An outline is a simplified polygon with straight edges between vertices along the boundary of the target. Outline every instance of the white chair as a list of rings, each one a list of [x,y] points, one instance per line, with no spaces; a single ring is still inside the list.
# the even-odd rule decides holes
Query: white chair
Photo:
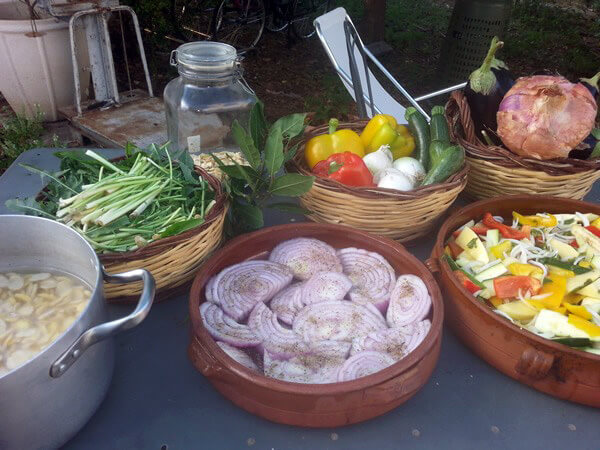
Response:
[[[406,109],[399,103],[386,91],[366,65],[368,59],[383,73],[408,101],[429,120],[429,116],[417,102],[427,99],[464,87],[466,83],[456,85],[415,98],[410,95],[402,85],[398,82],[372,53],[364,45],[345,9],[339,7],[315,19],[314,24],[316,31],[329,58],[344,85],[357,104],[360,116],[365,118],[381,113],[393,115],[401,123],[405,123],[404,114]]]

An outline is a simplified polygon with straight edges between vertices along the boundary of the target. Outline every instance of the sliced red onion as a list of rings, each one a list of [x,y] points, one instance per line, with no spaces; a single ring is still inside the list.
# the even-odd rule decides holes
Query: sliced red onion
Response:
[[[313,275],[304,285],[302,289],[302,300],[305,305],[326,301],[335,301],[342,300],[351,288],[353,284],[348,277],[342,273],[336,272],[320,272]]]
[[[209,333],[214,339],[222,341],[234,346],[243,348],[256,346],[260,344],[261,340],[251,330],[247,325],[240,324],[225,314],[221,308],[213,303],[205,302],[200,305],[200,313],[205,327]]]
[[[313,343],[308,351],[298,355],[288,360],[279,360],[275,358],[266,350],[264,354],[264,367],[265,375],[281,380],[298,383],[319,384],[336,382],[338,373],[348,354],[350,347],[350,343],[335,341],[324,341]]]
[[[295,238],[281,243],[274,248],[269,256],[269,260],[283,264],[289,267],[293,272],[295,277],[301,280],[307,280],[316,273],[326,271],[342,272],[342,267],[333,247],[319,240],[311,238]]]
[[[229,356],[237,362],[250,369],[255,371],[259,371],[257,366],[247,353],[222,341],[216,341],[217,345]]]
[[[386,353],[374,351],[363,351],[352,356],[340,367],[337,378],[338,382],[349,381],[375,373],[388,367],[395,363],[394,358]]]
[[[365,335],[371,332],[388,328],[384,319],[378,310],[370,304],[362,305],[347,301],[327,301],[308,305],[298,313],[293,322],[293,330],[304,338],[306,342],[325,340],[335,340],[351,342],[353,338]]]
[[[217,304],[218,304],[217,300],[213,297],[213,291],[212,291],[216,277],[217,276],[212,276],[207,282],[205,288],[205,299],[210,302]]]
[[[225,269],[218,274],[212,286],[212,300],[220,304],[225,312],[238,321],[244,320],[257,303],[268,301],[277,293],[291,282],[293,275],[288,267],[274,262],[261,260],[253,260],[236,264]]]
[[[271,310],[274,312],[281,321],[289,325],[293,324],[293,319],[301,309],[305,306],[302,300],[302,289],[303,283],[297,283],[288,287],[281,291],[271,300],[270,305]]]
[[[360,304],[372,303],[384,314],[389,302],[390,296],[396,282],[395,271],[385,258],[379,254],[362,249],[352,248],[346,248],[338,251],[338,256],[342,264],[343,269],[354,285],[349,294],[351,300]]]
[[[406,343],[406,352],[407,354],[413,351],[425,338],[429,332],[431,328],[431,322],[427,319],[397,328],[393,328],[399,330],[407,336]]]
[[[389,355],[396,361],[400,360],[408,353],[407,346],[407,342],[412,337],[407,335],[402,328],[389,328],[387,329],[370,333],[364,336],[355,338],[352,342],[351,355],[354,355],[364,351],[373,351],[385,353]]]
[[[292,330],[283,327],[279,322],[276,316],[264,303],[258,302],[249,317],[248,322],[249,328],[261,339],[264,349],[271,353],[271,356],[277,359],[288,359],[296,355],[306,352],[308,348],[299,335]]]
[[[394,327],[403,326],[424,319],[427,315],[431,307],[431,300],[426,286],[422,280],[417,276],[409,274],[398,277],[390,298],[389,306],[387,312],[387,321],[390,327]]]

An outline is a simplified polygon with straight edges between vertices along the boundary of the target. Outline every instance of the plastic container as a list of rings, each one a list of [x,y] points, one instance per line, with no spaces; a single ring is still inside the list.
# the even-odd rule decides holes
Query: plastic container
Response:
[[[364,421],[390,411],[409,399],[424,386],[434,369],[439,356],[442,336],[442,325],[444,312],[440,291],[432,275],[422,263],[408,252],[399,243],[344,226],[312,223],[303,223],[270,227],[236,238],[203,264],[192,285],[189,305],[193,328],[188,352],[193,365],[209,380],[218,391],[238,406],[254,414],[275,422],[292,425],[312,427],[335,427]],[[429,317],[432,322],[431,330],[422,343],[405,358],[382,371],[353,381],[320,385],[291,383],[267,377],[250,370],[236,362],[224,353],[204,328],[199,311],[199,305],[205,301],[204,286],[208,279],[226,267],[247,259],[264,258],[274,246],[285,240],[302,236],[320,239],[337,248],[354,246],[377,252],[384,256],[394,268],[397,274],[410,273],[420,276],[426,284],[432,299],[432,310]]]
[[[243,78],[243,72],[235,48],[227,44],[216,42],[192,42],[180,46],[171,53],[171,65],[176,66],[180,76],[167,84],[164,91],[164,99],[167,123],[168,139],[176,148],[187,148],[191,154],[210,153],[217,151],[238,151],[231,132],[232,123],[237,120],[245,127],[247,123],[250,109],[256,101],[256,96]]]
[[[544,196],[520,195],[484,200],[469,205],[452,214],[443,224],[438,234],[432,257],[426,264],[434,271],[445,293],[446,321],[463,343],[484,360],[505,374],[538,390],[559,398],[600,408],[600,356],[574,349],[543,338],[522,329],[496,314],[487,306],[478,301],[459,283],[446,262],[441,261],[445,241],[457,228],[472,219],[477,221],[487,212],[509,218],[514,210],[526,215],[540,212],[559,213],[590,212],[600,215],[600,205],[564,198]]]

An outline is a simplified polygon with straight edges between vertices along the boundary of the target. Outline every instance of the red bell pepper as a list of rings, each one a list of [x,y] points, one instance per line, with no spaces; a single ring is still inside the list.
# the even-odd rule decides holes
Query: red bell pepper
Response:
[[[600,237],[600,229],[592,225],[585,227],[588,231],[592,232],[595,236]]]
[[[462,285],[464,287],[472,294],[473,294],[481,290],[481,288],[468,278],[467,275],[460,270],[456,270],[452,272],[456,275],[456,276],[458,280]]]
[[[490,212],[484,214],[483,223],[484,225],[490,228],[498,229],[504,238],[511,239],[521,240],[522,239],[529,238],[529,233],[510,227],[499,222],[494,219]]]
[[[322,177],[332,179],[349,186],[373,186],[373,178],[371,173],[360,156],[350,152],[344,152],[342,153],[335,153],[325,160],[319,162],[314,166],[312,170],[314,174]]]
[[[518,297],[519,290],[523,296],[528,290],[532,295],[536,295],[541,289],[542,283],[538,280],[529,276],[520,275],[522,276],[506,276],[495,278],[493,282],[496,296],[502,299]]]

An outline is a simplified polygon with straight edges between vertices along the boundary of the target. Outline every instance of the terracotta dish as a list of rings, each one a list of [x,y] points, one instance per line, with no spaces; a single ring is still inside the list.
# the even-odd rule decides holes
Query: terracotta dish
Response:
[[[194,365],[213,385],[219,392],[243,409],[269,420],[286,424],[311,427],[335,427],[360,422],[384,414],[411,398],[426,382],[432,373],[439,356],[442,336],[443,308],[440,291],[432,275],[420,261],[409,253],[397,242],[339,225],[303,223],[271,227],[236,238],[203,264],[192,285],[189,304],[193,327],[189,352],[189,357]],[[266,377],[250,370],[236,362],[223,352],[206,330],[200,317],[199,306],[205,301],[204,287],[207,280],[225,267],[247,259],[264,258],[271,249],[284,240],[301,236],[321,239],[336,248],[357,247],[377,252],[384,256],[394,268],[397,274],[410,273],[421,277],[425,283],[432,299],[431,330],[423,342],[405,358],[380,372],[352,381],[320,385],[292,383]]]
[[[484,360],[505,374],[538,390],[563,399],[600,408],[600,356],[574,349],[538,336],[522,329],[496,314],[487,306],[479,302],[460,285],[445,261],[441,260],[444,243],[453,231],[470,220],[480,220],[486,211],[510,219],[513,210],[525,215],[541,212],[556,213],[572,213],[576,212],[600,214],[600,205],[562,198],[545,196],[519,195],[484,200],[469,205],[452,214],[443,224],[438,234],[432,257],[427,264],[435,273],[445,293],[447,317],[447,322],[463,343]]]

